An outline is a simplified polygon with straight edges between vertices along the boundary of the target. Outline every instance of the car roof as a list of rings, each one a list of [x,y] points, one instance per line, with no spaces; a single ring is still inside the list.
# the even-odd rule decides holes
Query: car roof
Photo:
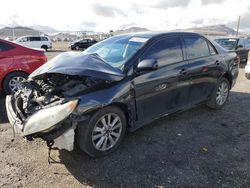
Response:
[[[172,31],[147,31],[143,32],[140,32],[130,33],[118,35],[115,36],[129,36],[140,37],[151,38],[160,36],[169,35],[173,35],[177,34],[175,35],[182,34],[193,34],[197,35],[202,36],[201,34],[194,32],[177,31],[174,32]]]

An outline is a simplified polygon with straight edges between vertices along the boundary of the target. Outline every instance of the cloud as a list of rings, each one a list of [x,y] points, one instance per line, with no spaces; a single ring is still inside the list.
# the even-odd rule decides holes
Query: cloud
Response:
[[[126,16],[126,15],[121,9],[114,7],[101,5],[96,3],[92,5],[92,9],[94,12],[96,14],[100,16],[107,17],[115,17],[115,15],[119,15]]]
[[[133,23],[124,24],[119,27],[121,29],[125,29],[135,26],[137,26],[137,24],[133,22]]]
[[[165,9],[177,7],[184,7],[188,6],[188,5],[190,1],[191,0],[174,0],[176,1],[170,0],[159,0],[157,4],[152,7],[163,9]]]
[[[241,16],[240,22],[240,26],[239,30],[242,31],[240,30],[245,30],[250,28],[250,24],[249,20],[250,14],[249,12],[244,14]],[[237,28],[238,20],[238,18],[233,21],[228,22],[227,25],[234,28]]]
[[[85,22],[81,22],[81,26],[84,28],[93,30],[93,28],[94,30],[97,25],[97,23],[93,21],[94,22],[90,21],[83,21]]]
[[[203,5],[216,4],[220,4],[226,1],[227,0],[201,0],[201,4]]]
[[[204,20],[202,19],[198,19],[191,22],[192,23],[196,25],[199,25],[204,23]]]

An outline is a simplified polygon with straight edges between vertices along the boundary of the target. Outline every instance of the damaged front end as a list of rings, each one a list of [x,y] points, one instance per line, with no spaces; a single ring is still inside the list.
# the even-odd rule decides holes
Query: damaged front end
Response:
[[[41,67],[31,75],[28,80],[20,84],[19,90],[15,93],[6,97],[6,108],[9,121],[13,128],[14,132],[18,132],[24,137],[31,141],[34,138],[41,138],[46,141],[48,145],[55,142],[56,146],[60,149],[65,149],[72,152],[74,145],[74,141],[75,129],[79,121],[83,121],[87,119],[88,115],[79,114],[77,108],[82,96],[83,95],[97,90],[115,80],[109,79],[109,74],[105,72],[105,66],[100,74],[98,74],[98,67],[100,70],[103,63],[96,56],[92,55],[86,57],[86,55],[79,59],[79,55],[73,55],[72,59],[78,62],[70,67],[74,72],[67,69],[67,65],[65,65],[66,68],[62,69],[63,64],[65,64],[64,60],[69,61],[71,55],[67,54],[63,58],[59,57],[55,58],[57,63],[56,64],[54,59],[52,62],[48,63]],[[88,63],[95,58],[96,64],[93,69]],[[112,74],[112,78],[117,78],[115,74]],[[121,79],[121,75],[118,75]]]

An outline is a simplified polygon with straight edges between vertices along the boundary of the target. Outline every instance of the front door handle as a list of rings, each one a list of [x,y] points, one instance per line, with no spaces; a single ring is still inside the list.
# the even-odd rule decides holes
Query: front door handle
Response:
[[[184,69],[181,69],[179,73],[182,75],[186,75],[188,73],[188,69],[186,68],[182,68]]]

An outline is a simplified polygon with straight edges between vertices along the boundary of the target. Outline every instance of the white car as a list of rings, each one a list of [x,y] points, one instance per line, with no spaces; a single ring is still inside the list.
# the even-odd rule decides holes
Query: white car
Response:
[[[52,48],[52,43],[49,37],[45,36],[24,36],[22,37],[21,37],[15,40],[15,42],[24,46],[31,48],[41,48],[45,50],[46,52],[47,50]]]

